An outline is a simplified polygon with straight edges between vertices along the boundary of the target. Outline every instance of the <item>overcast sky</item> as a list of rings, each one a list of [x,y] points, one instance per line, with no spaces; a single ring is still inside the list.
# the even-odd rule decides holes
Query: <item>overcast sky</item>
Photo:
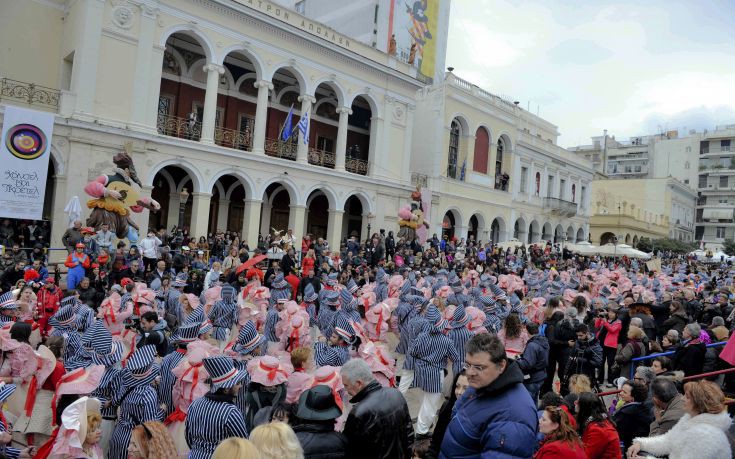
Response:
[[[559,126],[559,144],[566,147],[590,143],[590,137],[602,134],[603,128],[620,139],[677,128],[713,129],[715,125],[735,123],[735,0],[647,0],[643,1],[581,0],[452,0],[446,65],[455,67],[454,74],[497,94],[507,94],[535,113],[538,105],[540,116]]]

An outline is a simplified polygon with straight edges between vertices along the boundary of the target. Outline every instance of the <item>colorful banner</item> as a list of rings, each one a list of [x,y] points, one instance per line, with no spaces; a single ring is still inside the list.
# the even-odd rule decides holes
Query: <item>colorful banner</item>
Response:
[[[5,218],[40,220],[42,216],[47,178],[48,165],[55,114],[25,109],[7,105],[5,110],[0,148],[0,217]]]
[[[397,56],[403,61],[410,62],[412,52],[411,47],[415,43],[413,65],[418,68],[420,74],[427,79],[432,80],[435,72],[437,31],[439,10],[439,0],[392,0],[391,9],[392,14],[390,19],[388,44],[391,40],[391,36],[395,35]]]

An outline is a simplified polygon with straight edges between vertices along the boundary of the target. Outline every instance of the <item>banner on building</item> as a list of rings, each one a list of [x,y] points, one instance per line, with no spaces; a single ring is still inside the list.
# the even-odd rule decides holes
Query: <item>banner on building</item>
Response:
[[[439,0],[391,0],[391,13],[389,27],[388,43],[390,43],[392,36],[395,35],[396,47],[396,53],[401,60],[410,63],[413,54],[413,60],[412,65],[418,68],[419,73],[429,81],[433,80],[435,72],[437,32],[438,28]],[[410,49],[415,43],[414,50]]]
[[[0,217],[5,218],[40,220],[42,216],[47,179],[48,164],[54,120],[54,114],[10,106],[6,106],[4,116],[0,149]]]

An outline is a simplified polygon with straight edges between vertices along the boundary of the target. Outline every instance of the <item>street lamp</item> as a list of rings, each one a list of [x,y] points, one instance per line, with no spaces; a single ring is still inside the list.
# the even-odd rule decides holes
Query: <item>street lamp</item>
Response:
[[[368,236],[367,239],[370,240],[371,240],[372,236],[371,229],[371,222],[372,220],[375,216],[371,213],[370,212],[367,216],[368,220],[367,229]]]
[[[178,227],[181,231],[184,223],[184,216],[186,204],[188,200],[189,196],[189,191],[185,188],[179,193],[180,201],[179,212]]]

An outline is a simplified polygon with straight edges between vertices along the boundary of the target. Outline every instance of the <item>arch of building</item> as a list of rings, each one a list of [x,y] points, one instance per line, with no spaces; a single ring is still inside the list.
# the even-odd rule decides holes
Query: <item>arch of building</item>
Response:
[[[603,245],[609,243],[613,243],[615,238],[615,234],[611,232],[605,232],[601,234],[600,239],[600,245]]]
[[[583,228],[580,228],[577,230],[576,239],[575,243],[576,242],[578,243],[586,240],[585,237]]]
[[[523,216],[516,219],[514,225],[513,238],[525,243],[529,242],[528,239],[528,227]]]
[[[498,216],[499,217],[494,218],[491,225],[490,238],[493,243],[503,242],[506,238],[506,223],[502,217]]]
[[[529,243],[534,243],[540,241],[542,236],[539,223],[534,219],[529,225],[529,232],[528,239]]]

